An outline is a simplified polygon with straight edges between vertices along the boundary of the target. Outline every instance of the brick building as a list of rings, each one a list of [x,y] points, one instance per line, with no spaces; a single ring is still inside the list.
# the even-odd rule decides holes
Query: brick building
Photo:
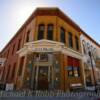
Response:
[[[73,86],[78,85],[82,87],[86,86],[85,85],[84,70],[84,65],[82,49],[80,36],[83,34],[87,37],[88,36],[89,37],[86,33],[66,15],[60,10],[57,8],[37,8],[28,19],[22,26],[15,35],[0,53],[0,57],[3,59],[6,59],[4,63],[2,73],[1,82],[5,84],[10,83],[8,84],[13,83],[16,89],[34,89],[32,90],[43,89],[41,90],[48,89],[48,90],[55,89],[68,90]],[[93,43],[99,47],[100,47],[100,45],[96,43],[93,39],[89,38]]]

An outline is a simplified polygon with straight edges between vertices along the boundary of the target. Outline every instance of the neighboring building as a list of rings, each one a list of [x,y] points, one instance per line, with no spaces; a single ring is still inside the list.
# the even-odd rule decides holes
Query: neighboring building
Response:
[[[2,76],[3,74],[4,66],[6,59],[4,58],[0,58],[0,80],[1,82],[1,78],[4,76]]]
[[[88,36],[86,35],[88,34],[82,34],[80,38],[81,39],[81,43],[82,47],[81,45],[82,49],[83,58],[84,66],[84,74],[85,80],[86,84],[85,82],[85,87],[92,86],[95,84],[99,84],[97,83],[100,82],[100,64],[97,63],[99,63],[100,53],[100,46],[92,39]]]
[[[79,27],[79,26],[75,24],[72,20],[61,11],[57,8],[39,8],[35,10],[35,11],[23,25],[16,34],[1,52],[0,55],[1,58],[6,58],[6,62],[4,64],[4,68],[2,78],[2,82],[5,83],[14,83],[16,89],[34,89],[32,90],[43,89],[41,90],[48,89],[50,90],[55,89],[68,90],[72,88],[74,86],[78,86],[85,87],[86,81],[85,83],[86,78],[84,76],[85,72],[82,48],[81,49],[82,43],[80,37],[80,36],[85,34]],[[93,43],[99,48],[100,47],[97,43]]]

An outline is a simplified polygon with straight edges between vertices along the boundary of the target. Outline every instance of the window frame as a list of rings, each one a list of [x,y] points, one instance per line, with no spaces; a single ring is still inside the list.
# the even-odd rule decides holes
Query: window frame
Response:
[[[80,77],[80,60],[76,58],[74,58],[70,56],[68,56],[68,61],[67,59],[68,63],[67,71],[68,73],[68,77],[73,77],[77,78]],[[71,71],[72,75],[69,74]],[[71,69],[68,68],[72,67],[71,68]],[[77,77],[76,75],[77,73]],[[76,69],[76,68],[77,68],[78,69]],[[76,74],[75,72],[76,71]]]
[[[64,28],[62,27],[60,27],[60,42],[65,43],[66,43],[66,32]]]
[[[71,48],[73,48],[73,34],[70,32],[68,32],[68,46]]]
[[[53,40],[54,27],[54,25],[52,24],[48,24],[47,29],[47,39],[49,40]],[[52,27],[52,29],[48,29],[51,27]],[[51,34],[52,34],[52,35],[51,36]]]
[[[14,54],[15,46],[15,44],[13,44],[12,52],[12,56]]]
[[[78,36],[75,36],[75,40],[76,50],[79,50],[79,40]]]
[[[44,39],[45,31],[45,25],[43,24],[39,24],[38,27],[38,31],[37,40],[39,40]],[[44,29],[41,29],[42,26]]]
[[[22,38],[18,39],[18,41],[17,52],[20,48],[21,44],[21,39]]]
[[[68,66],[68,67],[67,69],[68,73],[68,77],[73,77],[74,75],[73,70],[73,66]],[[70,76],[70,71],[72,74]],[[68,68],[72,68],[70,69],[68,69]]]
[[[30,30],[28,30],[26,36],[26,42],[29,42],[30,40]]]

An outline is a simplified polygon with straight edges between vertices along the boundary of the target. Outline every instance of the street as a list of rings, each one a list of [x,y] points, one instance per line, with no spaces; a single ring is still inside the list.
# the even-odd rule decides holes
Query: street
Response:
[[[0,100],[98,100],[98,98],[96,97],[91,97],[87,96],[89,97],[83,96],[85,97],[81,96],[76,96],[78,97],[0,97]]]

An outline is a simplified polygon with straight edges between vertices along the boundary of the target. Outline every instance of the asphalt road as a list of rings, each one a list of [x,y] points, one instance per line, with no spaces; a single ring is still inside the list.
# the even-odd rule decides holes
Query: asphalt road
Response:
[[[86,96],[88,97],[79,96],[77,97],[0,97],[0,100],[98,100],[98,98],[96,97],[92,97]]]

